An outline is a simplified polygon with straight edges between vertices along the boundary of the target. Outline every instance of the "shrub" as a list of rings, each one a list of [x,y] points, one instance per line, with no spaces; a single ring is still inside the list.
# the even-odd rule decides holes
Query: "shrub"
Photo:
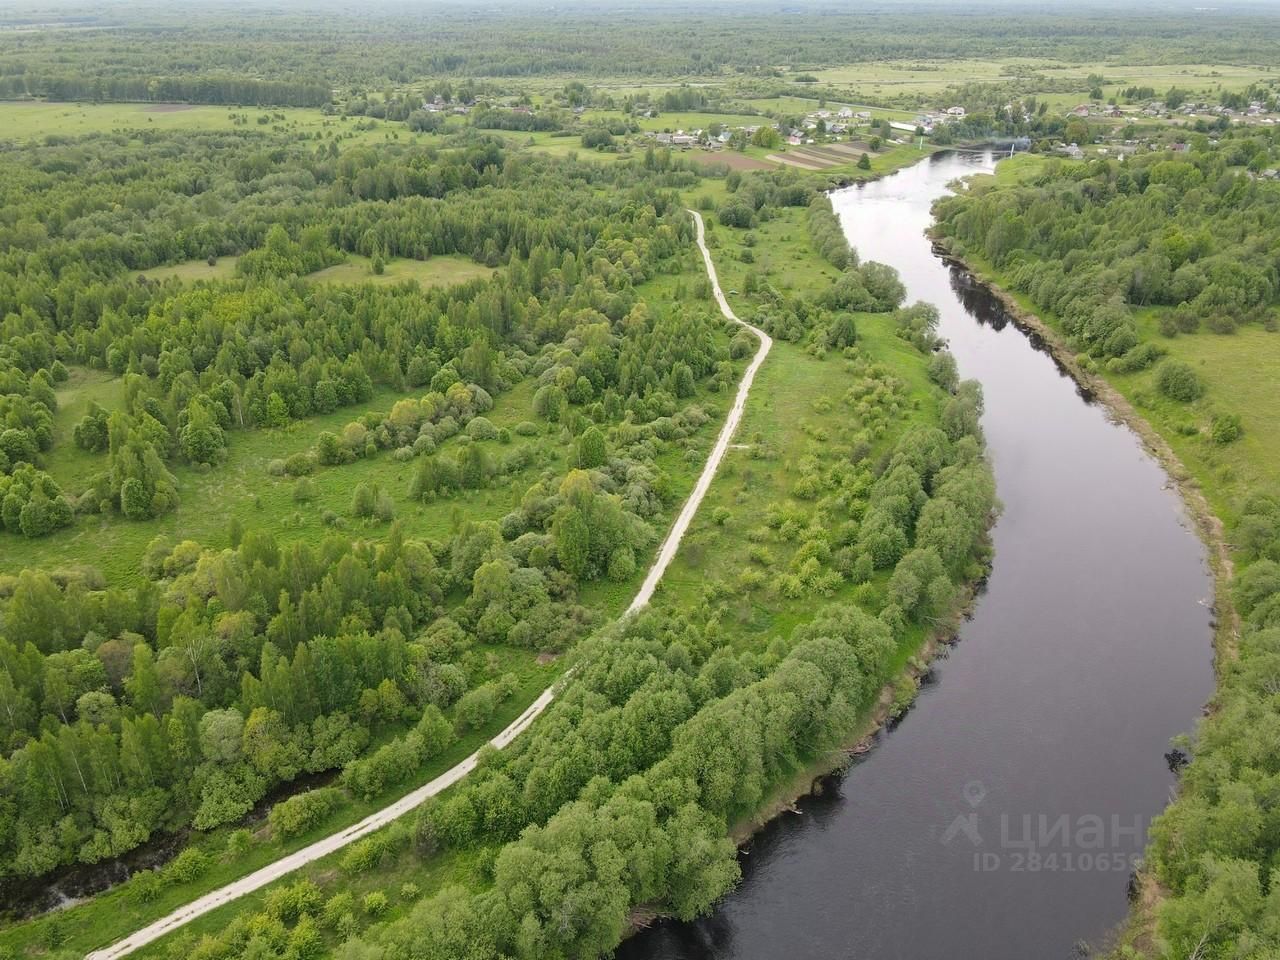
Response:
[[[351,511],[353,515],[359,518],[368,518],[374,515],[377,504],[377,491],[374,486],[366,482],[361,482],[356,487],[353,493],[353,497]]]
[[[382,915],[388,908],[389,904],[389,900],[386,894],[380,891],[374,891],[367,894],[363,899],[363,908],[368,915],[375,917]]]
[[[497,684],[490,682],[469,691],[460,698],[454,709],[459,725],[465,728],[478,728],[490,720],[494,714],[501,699],[501,692]]]
[[[360,840],[351,845],[341,862],[341,869],[349,874],[366,872],[378,866],[386,852],[387,845],[383,837],[375,836]]]
[[[199,849],[192,847],[188,847],[181,852],[168,865],[165,869],[165,876],[176,884],[188,883],[201,877],[207,872],[211,865],[211,859]]]
[[[1185,362],[1171,359],[1161,362],[1156,370],[1156,386],[1161,394],[1179,402],[1190,402],[1203,395],[1203,385],[1193,368]]]
[[[321,922],[330,929],[337,929],[344,916],[353,913],[355,908],[354,895],[347,891],[342,891],[327,900],[321,912]]]
[[[315,499],[316,495],[316,491],[313,481],[308,477],[299,477],[294,484],[292,495],[295,501],[301,503],[309,502]]]
[[[376,497],[374,508],[374,514],[378,520],[385,522],[389,522],[394,519],[395,513],[394,502],[389,493],[385,491],[379,491]]]
[[[237,829],[228,835],[225,847],[225,854],[227,859],[234,860],[244,857],[253,845],[253,837],[248,829]]]
[[[138,871],[130,878],[127,888],[129,899],[138,904],[150,903],[158,898],[164,887],[164,882],[159,872],[153,869]]]
[[[497,429],[490,420],[482,416],[473,418],[466,426],[466,434],[474,440],[496,439],[498,433]]]
[[[294,477],[307,475],[314,471],[316,464],[316,460],[309,452],[299,452],[290,456],[284,463],[284,473]]]
[[[1213,441],[1219,444],[1227,444],[1239,439],[1243,433],[1242,423],[1238,415],[1227,413],[1213,415],[1211,419],[1210,434]]]
[[[609,559],[607,572],[610,579],[620,583],[628,579],[635,573],[636,565],[633,550],[628,546],[623,545],[615,549]]]
[[[286,839],[302,834],[316,826],[337,806],[341,796],[340,790],[332,788],[322,788],[301,793],[275,804],[268,815],[268,821],[275,837],[279,839]]]

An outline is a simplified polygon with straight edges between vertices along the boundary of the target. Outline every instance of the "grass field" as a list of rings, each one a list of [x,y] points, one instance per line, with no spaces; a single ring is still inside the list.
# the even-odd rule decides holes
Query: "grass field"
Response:
[[[0,101],[0,141],[26,142],[52,136],[75,136],[103,132],[145,130],[217,131],[222,130],[282,130],[304,137],[342,137],[367,142],[380,142],[390,137],[411,141],[416,137],[402,124],[361,117],[328,116],[317,109],[295,108],[241,108],[179,104],[127,103],[72,103],[37,101]],[[247,122],[237,123],[236,117],[247,117]],[[260,117],[269,118],[267,123],[259,123]]]
[[[425,287],[451,285],[492,275],[493,270],[462,256],[454,255],[437,256],[425,261],[409,259],[394,259],[386,261],[382,275],[374,274],[371,258],[350,253],[346,261],[308,275],[312,281],[346,284],[367,283],[387,285],[413,280]],[[184,281],[227,279],[234,276],[238,257],[231,256],[218,259],[212,267],[203,258],[140,271],[141,276],[157,281],[174,278]]]
[[[370,258],[350,253],[346,262],[329,267],[309,275],[308,279],[318,282],[345,283],[370,283],[385,285],[414,280],[424,287],[451,285],[490,276],[494,271],[465,257],[453,255],[437,256],[424,261],[409,259],[388,260],[381,275],[374,274]]]
[[[211,267],[206,259],[198,259],[170,265],[156,267],[141,271],[140,275],[150,280],[161,281],[174,278],[185,281],[228,279],[234,276],[238,258],[234,256],[218,258]]]

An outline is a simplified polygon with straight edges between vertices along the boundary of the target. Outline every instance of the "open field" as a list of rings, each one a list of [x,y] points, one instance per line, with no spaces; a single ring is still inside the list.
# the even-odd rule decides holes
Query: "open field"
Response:
[[[327,138],[338,136],[368,142],[381,142],[389,136],[411,141],[416,137],[402,124],[361,117],[327,116],[318,109],[205,106],[181,104],[129,103],[73,103],[38,101],[0,101],[0,141],[26,142],[52,136],[78,136],[93,133],[143,130],[244,131],[267,130],[285,131],[299,136]]]
[[[384,285],[414,280],[423,286],[439,286],[455,284],[490,276],[494,270],[458,255],[435,256],[428,260],[396,259],[387,261],[381,275],[374,274],[371,258],[351,253],[347,261],[310,274],[307,279],[317,282],[346,283],[372,283]]]
[[[16,573],[25,567],[50,568],[81,562],[100,568],[110,584],[135,584],[142,575],[138,564],[147,544],[157,536],[196,541],[206,547],[226,547],[233,517],[249,528],[264,528],[286,538],[316,544],[334,532],[380,539],[389,525],[350,518],[352,493],[361,482],[376,483],[392,495],[407,537],[445,538],[467,520],[496,519],[516,508],[528,487],[546,468],[561,473],[568,469],[569,446],[555,435],[517,440],[512,444],[537,446],[542,451],[528,468],[509,475],[487,489],[464,491],[447,500],[428,504],[411,501],[407,493],[416,468],[415,461],[399,462],[386,452],[342,466],[320,468],[311,476],[315,497],[305,504],[294,501],[292,478],[269,476],[268,463],[312,448],[320,431],[340,432],[344,425],[371,411],[385,412],[403,395],[381,389],[370,402],[294,423],[286,428],[234,432],[229,439],[227,461],[209,471],[182,464],[172,464],[181,499],[174,511],[148,521],[130,521],[116,515],[82,517],[72,526],[36,540],[14,537],[0,557],[0,573]],[[106,457],[82,451],[69,441],[69,431],[93,397],[110,411],[123,400],[122,381],[87,371],[79,374],[83,388],[64,391],[50,467],[64,488],[74,492],[106,467]],[[498,427],[510,428],[532,417],[533,382],[527,381],[496,397],[494,409],[485,415]],[[682,449],[672,449],[659,458],[678,490],[693,480]],[[724,402],[721,394],[702,394],[699,399],[710,412]],[[601,584],[601,592],[614,593],[609,584]],[[340,519],[326,523],[327,513]]]
[[[204,258],[175,264],[156,267],[141,271],[140,275],[150,280],[161,281],[173,278],[185,281],[227,279],[234,276],[238,258],[234,256],[218,258],[211,267]]]

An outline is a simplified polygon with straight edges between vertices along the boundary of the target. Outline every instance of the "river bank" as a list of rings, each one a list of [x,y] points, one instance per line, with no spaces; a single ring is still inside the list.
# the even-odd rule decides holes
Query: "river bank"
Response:
[[[776,817],[753,834],[740,885],[704,921],[654,923],[619,951],[623,960],[762,960],[784,954],[910,958],[955,954],[1001,960],[1072,954],[1081,942],[1102,943],[1127,916],[1130,869],[1145,849],[1146,823],[1164,808],[1173,779],[1165,756],[1171,736],[1189,729],[1213,687],[1209,601],[1213,585],[1201,541],[1159,461],[1060,365],[1042,342],[1014,324],[999,301],[961,282],[958,270],[935,257],[925,236],[934,203],[955,179],[995,169],[993,153],[943,152],[885,179],[835,192],[831,198],[846,237],[864,259],[896,268],[911,300],[933,303],[961,377],[979,381],[985,400],[982,423],[1003,509],[990,533],[995,561],[948,656],[938,656],[912,710],[875,736],[877,747],[794,803],[797,815]],[[1121,826],[1090,844],[1085,827],[1094,821]]]
[[[1241,623],[1230,592],[1235,570],[1223,522],[1212,509],[1202,488],[1161,433],[1100,372],[1083,366],[1061,333],[964,257],[953,255],[943,242],[934,239],[934,252],[945,262],[958,267],[1000,303],[1012,322],[1027,334],[1037,337],[1062,369],[1140,439],[1147,452],[1162,464],[1207,550],[1214,588],[1213,611],[1215,674],[1220,678],[1227,663],[1237,658]],[[1166,894],[1150,870],[1142,869],[1136,874],[1129,916],[1116,933],[1110,955],[1118,957],[1120,947],[1131,947],[1150,957],[1156,950],[1156,914]],[[1206,713],[1216,709],[1217,688],[1205,707]]]
[[[1195,529],[1208,550],[1214,577],[1215,649],[1219,672],[1224,662],[1235,658],[1239,632],[1239,618],[1234,608],[1229,587],[1235,571],[1222,520],[1213,511],[1202,488],[1166,440],[1103,375],[1082,365],[1059,331],[1053,327],[965,259],[950,253],[943,244],[934,240],[934,250],[943,261],[961,268],[999,302],[1011,320],[1024,332],[1038,337],[1060,367],[1082,388],[1086,390],[1139,438],[1147,451],[1161,463],[1195,523]]]
[[[930,679],[935,659],[946,655],[957,640],[957,628],[969,616],[985,581],[986,573],[967,584],[952,609],[916,649],[899,675],[883,685],[870,711],[865,714],[842,745],[824,753],[775,787],[766,801],[755,813],[732,824],[729,833],[741,856],[748,855],[751,841],[762,831],[786,815],[798,813],[797,803],[804,798],[821,795],[830,779],[841,775],[875,748],[878,736],[887,728],[902,719],[910,710],[922,688]],[[649,906],[632,910],[624,940],[634,936],[659,920],[670,919],[670,915]],[[915,687],[909,698],[904,701],[900,693],[903,680]],[[985,570],[991,569],[989,555]]]

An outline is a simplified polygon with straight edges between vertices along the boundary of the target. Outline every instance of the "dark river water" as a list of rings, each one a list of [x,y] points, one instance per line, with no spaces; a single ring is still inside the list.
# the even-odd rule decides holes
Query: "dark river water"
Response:
[[[912,300],[933,302],[962,375],[982,382],[987,407],[983,422],[1004,508],[994,530],[994,564],[988,584],[949,655],[939,661],[914,708],[857,764],[760,833],[742,854],[743,882],[710,917],[695,923],[659,923],[622,945],[623,958],[957,958],[961,960],[1055,960],[1077,956],[1085,943],[1100,945],[1125,915],[1131,864],[1143,849],[1147,822],[1166,804],[1173,781],[1165,755],[1170,737],[1191,728],[1212,689],[1210,581],[1203,550],[1162,470],[1128,429],[1112,422],[967,275],[935,258],[925,236],[931,203],[955,177],[992,169],[991,154],[950,154],[932,158],[888,178],[833,194],[835,208],[861,257],[897,267]]]

